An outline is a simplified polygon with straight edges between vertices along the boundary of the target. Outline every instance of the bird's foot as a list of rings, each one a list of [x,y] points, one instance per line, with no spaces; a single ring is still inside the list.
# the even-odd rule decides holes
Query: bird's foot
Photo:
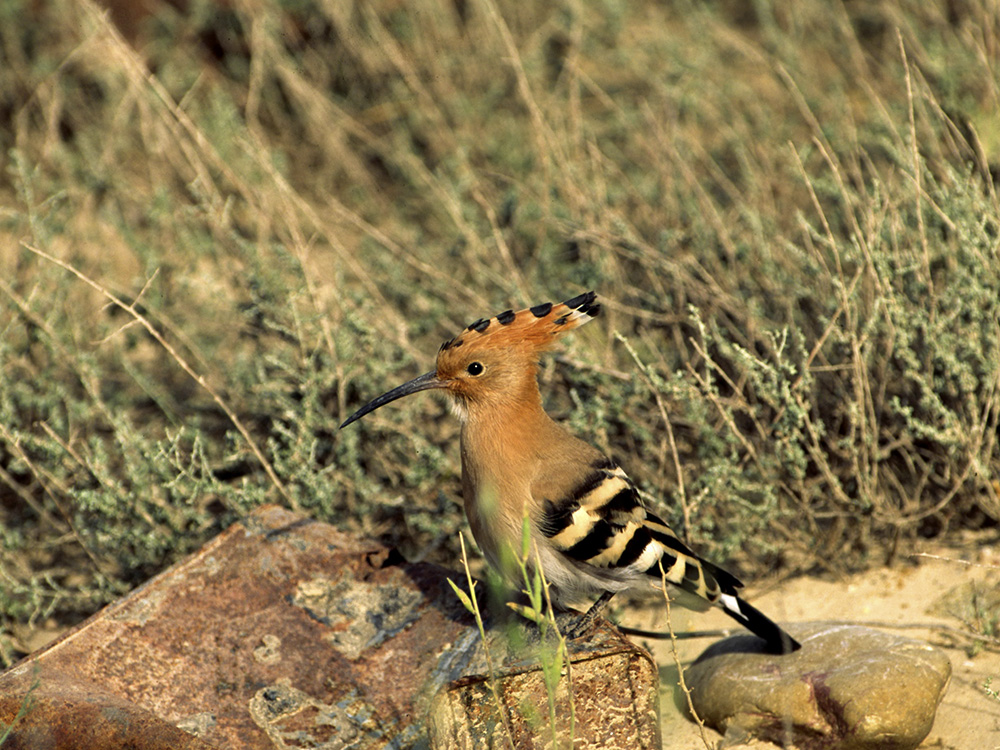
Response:
[[[579,617],[577,621],[565,634],[567,640],[576,640],[590,633],[594,626],[595,621],[602,613],[615,592],[609,591],[605,591],[584,614]]]

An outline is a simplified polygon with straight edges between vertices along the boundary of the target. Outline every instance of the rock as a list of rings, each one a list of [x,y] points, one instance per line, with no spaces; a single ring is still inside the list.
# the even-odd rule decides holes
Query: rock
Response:
[[[733,738],[748,735],[785,745],[792,744],[803,750],[836,748],[840,750],[905,750],[917,747],[930,731],[937,708],[950,681],[951,665],[946,654],[924,642],[862,627],[817,623],[792,630],[804,647],[793,655],[775,656],[759,652],[759,640],[751,636],[735,636],[709,647],[685,673],[695,711],[709,725]]]
[[[0,742],[4,750],[38,750],[42,748],[72,748],[76,750],[119,750],[124,747],[133,750],[217,750],[217,748],[180,729],[149,711],[105,689],[101,684],[82,679],[79,675],[52,670],[46,672],[43,679],[35,669],[8,672],[0,690],[0,730],[10,724],[10,734],[0,731]]]
[[[649,653],[632,644],[606,620],[599,620],[585,638],[567,643],[572,664],[570,680],[558,665],[553,642],[540,643],[535,626],[513,620],[487,631],[486,645],[475,631],[453,644],[449,657],[438,662],[443,689],[436,691],[429,713],[430,750],[482,750],[490,748],[528,748],[571,747],[575,750],[658,750],[661,746],[658,710],[658,670]],[[577,615],[563,614],[557,618],[563,632],[576,623]],[[547,685],[546,672],[539,664],[555,665],[555,672],[548,672],[548,678],[558,682]]]

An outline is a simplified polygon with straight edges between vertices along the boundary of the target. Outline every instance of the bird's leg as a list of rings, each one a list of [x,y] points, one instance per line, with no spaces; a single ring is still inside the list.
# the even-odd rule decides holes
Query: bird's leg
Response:
[[[567,633],[566,637],[571,640],[577,639],[588,633],[596,620],[606,608],[611,599],[614,595],[615,591],[605,591],[601,595],[588,610],[584,613]]]

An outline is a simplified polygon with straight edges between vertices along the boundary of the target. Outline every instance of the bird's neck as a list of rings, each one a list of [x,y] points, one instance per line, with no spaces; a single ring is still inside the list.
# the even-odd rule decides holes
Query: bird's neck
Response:
[[[536,453],[539,443],[549,438],[556,426],[542,408],[541,397],[536,386],[532,383],[531,387],[507,399],[470,405],[462,428],[463,461],[470,460],[495,466],[498,470],[523,462]]]

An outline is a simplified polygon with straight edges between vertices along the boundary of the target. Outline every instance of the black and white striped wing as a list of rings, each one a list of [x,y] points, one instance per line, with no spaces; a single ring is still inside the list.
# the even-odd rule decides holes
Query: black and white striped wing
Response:
[[[556,550],[577,562],[602,569],[614,569],[639,579],[643,574],[661,580],[661,566],[668,582],[711,603],[717,602],[723,593],[733,592],[742,585],[735,577],[698,558],[661,519],[647,512],[632,481],[616,463],[606,459],[593,465],[590,472],[565,497],[545,500],[540,530]]]
[[[579,564],[600,569],[613,569],[625,579],[649,577],[658,583],[663,575],[669,583],[723,609],[727,614],[767,642],[769,649],[776,653],[790,653],[801,646],[768,617],[739,597],[737,592],[743,585],[739,579],[726,571],[700,558],[685,545],[665,522],[646,511],[631,480],[615,462],[605,459],[594,464],[590,472],[563,498],[545,499],[540,529],[556,551]]]

